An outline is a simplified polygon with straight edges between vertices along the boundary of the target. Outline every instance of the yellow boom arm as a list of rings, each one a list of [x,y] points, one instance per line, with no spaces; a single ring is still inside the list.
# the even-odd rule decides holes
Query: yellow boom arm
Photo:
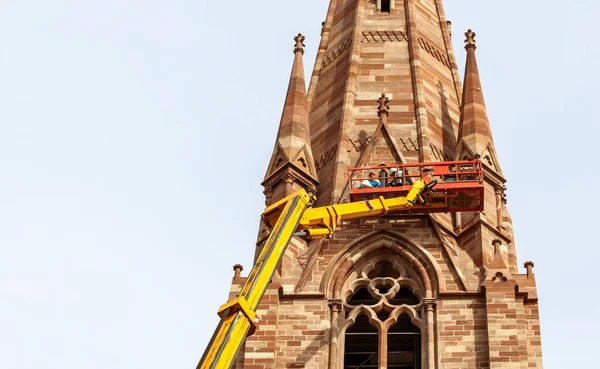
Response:
[[[246,337],[253,334],[258,324],[258,318],[255,311],[290,240],[294,234],[300,234],[311,239],[331,236],[340,221],[368,217],[382,216],[390,212],[401,212],[416,208],[437,207],[437,204],[428,204],[424,201],[432,194],[432,185],[427,185],[423,179],[418,179],[407,196],[388,199],[381,197],[371,200],[314,208],[309,208],[313,200],[304,190],[300,190],[267,208],[262,216],[266,224],[273,228],[238,297],[221,306],[218,313],[221,319],[199,364],[196,369],[226,369],[230,368],[241,345]]]
[[[399,197],[387,199],[380,197],[374,199],[349,203],[307,209],[296,228],[296,232],[311,239],[327,237],[332,235],[340,221],[382,216],[390,212],[406,212],[414,209],[435,208],[444,209],[445,203],[426,203],[425,199],[433,193],[431,189],[435,183],[429,185],[422,179],[418,179],[406,197]],[[290,200],[295,194],[283,199],[266,209],[262,216],[268,226],[273,226],[280,218],[281,210]]]

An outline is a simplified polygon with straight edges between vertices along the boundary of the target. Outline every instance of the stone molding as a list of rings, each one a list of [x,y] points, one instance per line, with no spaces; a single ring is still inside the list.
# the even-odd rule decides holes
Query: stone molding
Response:
[[[352,38],[348,37],[338,45],[334,46],[332,51],[324,57],[321,66],[321,68],[325,68],[329,65],[345,52],[345,51],[349,49],[352,44]]]
[[[397,42],[408,41],[408,39],[405,31],[362,31],[362,38],[361,42],[371,43],[388,42]]]

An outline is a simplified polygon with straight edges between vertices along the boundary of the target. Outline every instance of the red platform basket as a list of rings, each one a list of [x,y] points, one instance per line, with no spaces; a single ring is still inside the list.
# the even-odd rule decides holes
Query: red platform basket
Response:
[[[428,182],[437,181],[432,203],[445,203],[444,208],[416,209],[411,213],[454,212],[482,211],[484,206],[483,199],[484,193],[483,172],[482,163],[478,160],[470,161],[456,161],[429,163],[387,165],[349,169],[348,174],[351,201],[358,201],[370,199],[381,196],[388,198],[408,195],[413,183],[420,178],[425,178]],[[374,173],[381,187],[376,187],[368,182],[370,173]]]

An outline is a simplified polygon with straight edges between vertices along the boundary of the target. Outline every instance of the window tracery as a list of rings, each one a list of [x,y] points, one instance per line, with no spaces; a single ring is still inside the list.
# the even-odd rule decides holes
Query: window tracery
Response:
[[[371,258],[366,258],[366,262],[357,265],[344,285],[342,296],[343,317],[344,361],[343,368],[377,368],[381,367],[392,368],[421,369],[422,333],[425,329],[424,312],[424,290],[416,274],[402,263],[397,255],[384,254]]]

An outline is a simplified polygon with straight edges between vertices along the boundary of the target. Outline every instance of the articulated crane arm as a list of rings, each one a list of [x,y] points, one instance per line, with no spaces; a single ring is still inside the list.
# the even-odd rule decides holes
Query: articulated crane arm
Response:
[[[258,324],[258,318],[255,311],[292,236],[301,235],[312,239],[332,236],[340,221],[360,218],[381,216],[391,212],[400,212],[418,208],[444,206],[436,204],[427,203],[433,192],[434,182],[428,184],[422,179],[418,179],[407,196],[388,199],[381,197],[371,200],[314,208],[309,208],[313,200],[304,190],[300,190],[267,208],[262,217],[266,224],[273,228],[238,297],[221,306],[218,313],[221,319],[199,364],[196,369],[226,369],[230,368],[241,345],[246,337],[253,334]]]

